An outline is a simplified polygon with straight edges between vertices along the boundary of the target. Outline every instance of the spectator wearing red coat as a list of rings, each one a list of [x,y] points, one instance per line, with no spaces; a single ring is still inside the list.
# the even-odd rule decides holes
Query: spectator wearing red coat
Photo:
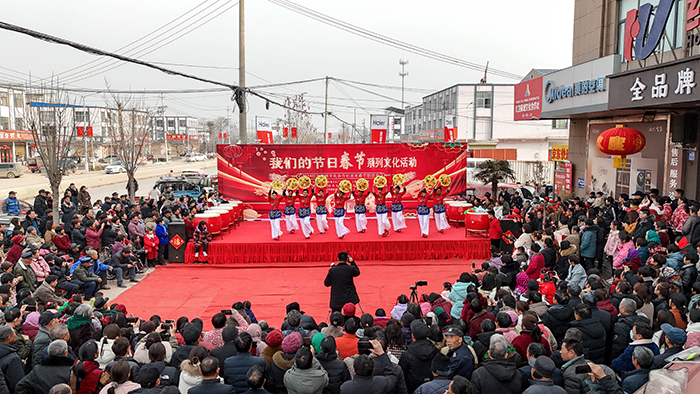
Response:
[[[469,335],[473,341],[478,340],[477,335],[482,332],[481,325],[484,320],[489,319],[495,323],[496,317],[491,313],[485,310],[482,304],[479,299],[475,298],[470,302],[470,307],[474,315],[469,319]]]
[[[538,280],[540,277],[541,269],[544,268],[545,262],[543,257],[540,252],[540,248],[539,244],[533,243],[531,246],[531,250],[534,254],[531,259],[525,272],[528,276],[529,280],[530,279]]]
[[[500,242],[503,232],[501,227],[500,222],[495,216],[494,210],[488,210],[488,217],[490,222],[489,227],[489,237],[491,242],[491,246],[497,250],[500,250]]]
[[[70,237],[66,234],[63,226],[58,226],[55,230],[56,235],[53,238],[53,243],[56,247],[60,255],[67,254],[69,248],[71,243]]]
[[[146,232],[143,238],[144,247],[146,254],[147,263],[149,267],[155,267],[158,254],[158,250],[159,240],[154,231],[153,227],[147,227]]]
[[[542,343],[545,347],[547,351],[547,356],[551,355],[551,348],[548,341],[544,336],[538,324],[538,317],[532,312],[527,312],[523,315],[522,324],[522,330],[520,335],[513,339],[512,344],[516,351],[519,353],[523,360],[527,360],[527,349],[530,343],[537,342]]]

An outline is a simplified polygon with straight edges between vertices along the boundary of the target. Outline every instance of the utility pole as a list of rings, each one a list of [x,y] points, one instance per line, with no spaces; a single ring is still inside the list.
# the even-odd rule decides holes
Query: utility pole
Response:
[[[356,111],[357,109],[355,107],[354,111],[353,124],[352,137],[352,141],[351,141],[354,145],[355,141],[355,134],[357,133],[356,124]]]
[[[402,98],[401,99],[402,104],[401,108],[403,112],[404,108],[404,81],[405,77],[409,75],[409,73],[404,71],[406,66],[409,62],[407,59],[401,59],[400,58],[399,63],[401,66],[401,72],[399,72],[399,76],[400,76],[402,80],[401,85]]]
[[[239,95],[240,99],[239,106],[239,138],[243,144],[248,144],[247,130],[247,126],[245,102],[245,73],[246,75],[245,66],[245,47],[244,0],[240,0],[239,3]]]
[[[167,164],[169,161],[168,147],[167,130],[167,120],[165,114],[165,110],[163,94],[161,92],[161,114],[163,122],[163,134],[164,138],[165,156],[165,160]]]
[[[329,78],[330,77],[326,76],[325,81],[325,99],[324,120],[324,143],[328,144],[328,129],[327,131],[328,125],[328,96]]]

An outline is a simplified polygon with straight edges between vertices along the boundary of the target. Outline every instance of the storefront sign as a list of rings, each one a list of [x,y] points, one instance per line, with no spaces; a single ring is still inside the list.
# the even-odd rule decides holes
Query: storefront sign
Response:
[[[33,139],[32,132],[28,131],[18,131],[12,130],[14,131],[0,131],[0,140],[7,141],[28,141]]]
[[[696,71],[700,71],[700,58],[696,57],[689,60],[662,65],[635,72],[624,73],[610,77],[609,109],[624,109],[666,105],[697,101],[700,101],[700,86],[697,86]]]
[[[554,193],[558,195],[567,194],[571,194],[572,190],[572,164],[569,162],[560,162],[556,164],[554,175]]]
[[[545,81],[543,86],[544,96],[544,101],[542,105],[541,118],[549,118],[564,117],[571,115],[606,111],[608,107],[609,83],[606,76],[620,71],[621,58],[619,54],[605,57],[548,74],[543,77]]]
[[[184,141],[188,139],[188,135],[184,134],[169,134],[166,136],[167,140],[181,141]]]
[[[568,159],[568,153],[569,149],[568,146],[551,146],[549,152],[549,161],[567,161]]]
[[[677,0],[659,0],[657,6],[651,3],[642,4],[639,9],[633,9],[627,12],[625,25],[623,53],[627,61],[642,60],[647,58],[654,53],[660,42],[673,7]],[[654,11],[653,22],[651,22],[652,16],[652,11]]]
[[[669,136],[669,146],[667,166],[667,174],[666,179],[667,186],[665,191],[666,195],[672,196],[674,191],[677,189],[682,188],[682,176],[683,148],[681,143],[675,143],[671,140],[671,136]]]
[[[539,119],[541,117],[542,107],[543,78],[539,77],[531,80],[525,81],[514,86],[514,121]]]
[[[371,115],[370,119],[371,127],[371,143],[385,143],[386,141],[387,133],[389,125],[389,117],[382,115]]]

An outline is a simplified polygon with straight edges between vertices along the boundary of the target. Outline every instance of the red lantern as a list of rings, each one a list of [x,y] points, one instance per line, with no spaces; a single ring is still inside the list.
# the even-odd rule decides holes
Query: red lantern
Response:
[[[635,129],[627,127],[616,127],[604,131],[597,139],[597,146],[600,151],[606,154],[623,157],[637,153],[645,147],[646,139],[643,133]]]

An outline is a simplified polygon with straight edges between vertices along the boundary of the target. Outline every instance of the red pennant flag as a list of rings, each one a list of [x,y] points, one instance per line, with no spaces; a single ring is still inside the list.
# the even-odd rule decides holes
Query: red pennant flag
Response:
[[[77,136],[79,137],[83,137],[84,135],[84,127],[80,126],[78,127],[77,128]]]
[[[87,127],[87,137],[93,137],[93,128],[91,127]]]
[[[283,130],[283,137],[286,138],[288,137],[288,127],[284,127]]]
[[[291,134],[292,138],[297,138],[298,136],[297,131],[297,127],[292,127],[291,130]]]

